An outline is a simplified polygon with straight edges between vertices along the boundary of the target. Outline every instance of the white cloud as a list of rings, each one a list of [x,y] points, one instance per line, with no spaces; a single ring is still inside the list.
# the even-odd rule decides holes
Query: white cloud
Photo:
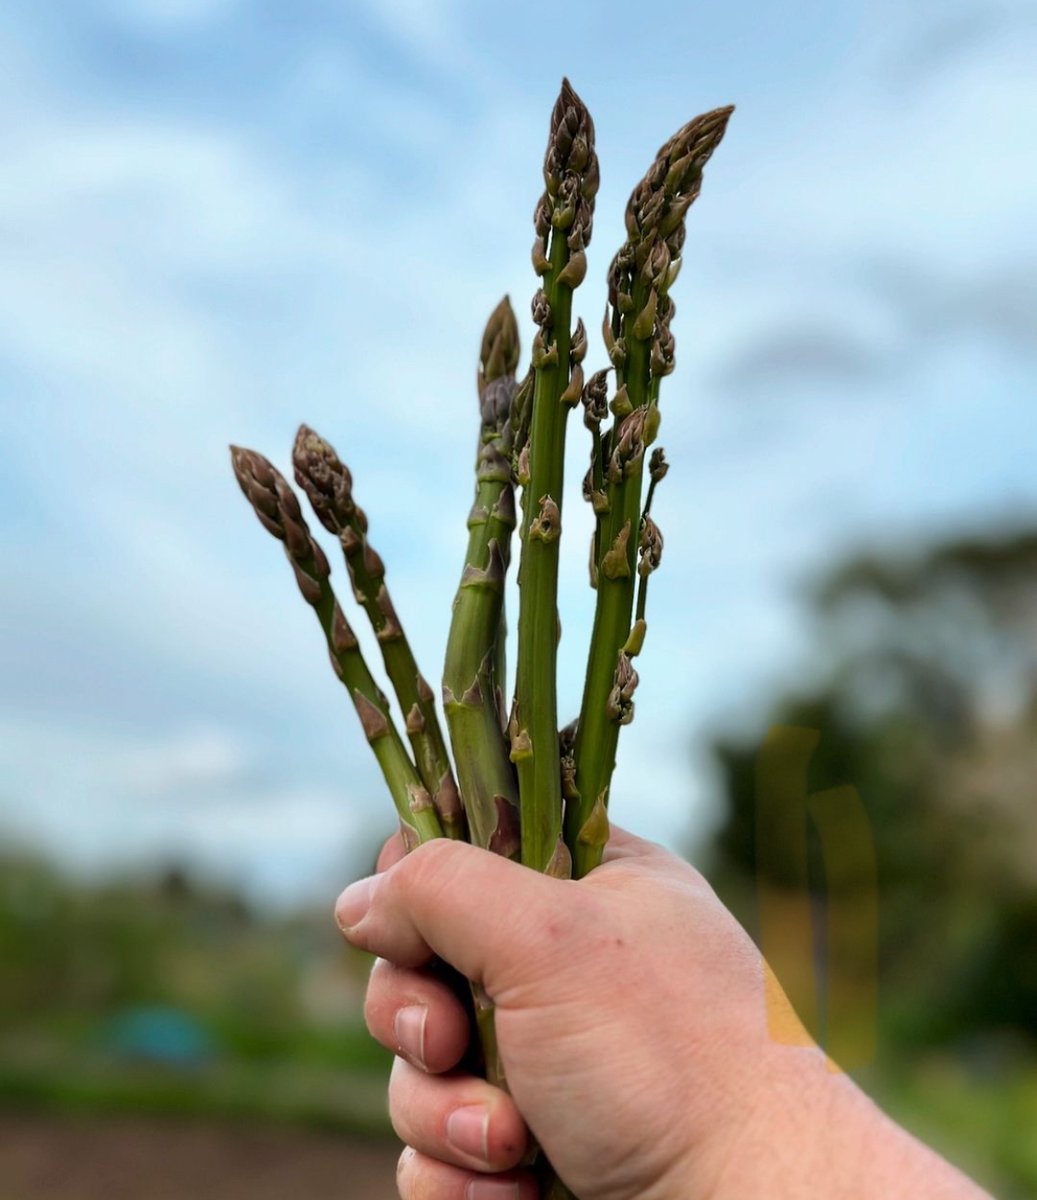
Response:
[[[124,775],[124,787],[146,799],[175,798],[182,802],[194,792],[227,784],[241,775],[248,763],[247,753],[239,740],[223,731],[204,728],[184,731],[165,740],[132,747],[121,752],[118,760]]]
[[[3,132],[7,187],[0,199],[5,275],[0,284],[0,347],[13,388],[33,398],[0,410],[12,464],[5,518],[22,555],[3,583],[3,704],[27,723],[4,729],[8,813],[80,855],[156,853],[167,845],[284,889],[306,877],[389,805],[367,760],[339,797],[340,747],[365,751],[323,658],[318,631],[297,599],[280,551],[249,515],[229,476],[225,442],[256,444],[284,467],[296,418],[314,423],[349,457],[400,607],[429,676],[438,670],[464,533],[475,408],[471,376],[482,319],[502,292],[510,291],[528,337],[530,222],[550,95],[522,95],[499,57],[473,55],[463,6],[369,3],[367,16],[465,98],[403,73],[380,79],[362,41],[322,43],[320,28],[263,83],[286,113],[213,116],[155,93],[123,102],[68,82],[62,62],[10,60],[5,96],[20,120]],[[804,649],[804,633],[787,584],[873,530],[932,528],[965,512],[995,511],[1006,495],[1037,507],[1025,446],[1019,347],[962,334],[920,341],[905,335],[907,283],[877,283],[875,262],[893,262],[931,282],[911,302],[915,314],[943,290],[953,299],[1028,244],[1037,177],[1024,152],[1035,112],[1027,50],[992,38],[906,91],[892,92],[882,67],[891,46],[885,5],[820,94],[754,92],[753,55],[731,59],[730,93],[746,95],[690,223],[686,268],[677,287],[679,372],[664,388],[662,436],[675,466],[658,499],[668,556],[653,586],[638,719],[624,735],[616,811],[649,833],[676,839],[709,782],[688,768],[691,729],[755,704]],[[644,124],[630,121],[631,94],[606,86],[618,45],[587,73],[602,96],[598,125],[608,152],[588,282],[577,303],[593,332],[627,186],[645,159]],[[849,404],[827,354],[828,373],[758,372],[757,394],[719,394],[718,372],[782,344],[776,332],[818,324],[894,364],[860,381]],[[584,432],[574,420],[566,529],[576,548],[563,573],[563,705],[576,708],[593,596],[584,582],[587,515],[578,502]],[[184,28],[238,15],[219,3],[135,3],[137,18]],[[343,136],[306,151],[305,136],[337,121]],[[1002,323],[993,300],[983,321]]]
[[[67,864],[90,871],[115,863],[185,864],[241,882],[260,902],[277,903],[333,899],[333,888],[368,865],[380,829],[392,831],[391,809],[364,799],[363,785],[285,784],[262,769],[265,759],[258,746],[247,744],[238,733],[218,728],[172,729],[168,734],[145,736],[107,724],[7,717],[0,720],[0,777],[4,779],[0,816],[6,836],[45,846]]]

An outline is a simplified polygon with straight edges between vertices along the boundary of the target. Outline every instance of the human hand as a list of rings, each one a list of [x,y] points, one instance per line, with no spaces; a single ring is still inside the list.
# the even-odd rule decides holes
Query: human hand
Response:
[[[372,1035],[398,1054],[390,1085],[390,1110],[396,1131],[409,1148],[400,1161],[399,1186],[407,1200],[534,1200],[537,1188],[520,1165],[531,1130],[565,1183],[583,1200],[733,1200],[760,1193],[776,1198],[908,1195],[881,1179],[904,1181],[916,1150],[944,1167],[883,1118],[802,1034],[777,1043],[768,1032],[768,1007],[783,1002],[773,980],[765,1003],[765,966],[751,941],[695,869],[660,848],[616,829],[603,865],[580,883],[552,879],[468,845],[440,839],[405,856],[397,838],[383,850],[379,874],[352,886],[340,897],[335,915],[349,941],[380,956],[372,973],[365,1012]],[[497,1035],[511,1095],[455,1070],[470,1040],[469,1017],[454,992],[426,969],[436,955],[483,985],[496,1005]],[[939,1195],[979,1196],[970,1186]],[[797,1028],[790,1009],[782,1025]]]
[[[403,1194],[421,1178],[436,1181],[428,1194],[461,1197],[474,1172],[508,1171],[493,1182],[519,1184],[518,1196],[535,1195],[531,1182],[514,1169],[527,1145],[526,1122],[559,1172],[582,1199],[709,1195],[753,1107],[772,1047],[765,1031],[761,961],[751,942],[697,872],[660,848],[616,831],[604,865],[579,884],[550,879],[470,847],[431,843],[404,859],[395,838],[383,855],[384,872],[344,894],[336,913],[351,942],[379,954],[365,1008],[372,1035],[402,1056],[394,1068],[389,1100],[397,1132],[415,1151],[401,1166]],[[449,1074],[470,1041],[466,1011],[447,985],[422,970],[434,952],[483,985],[497,1007],[497,1034],[512,1096],[473,1078]]]

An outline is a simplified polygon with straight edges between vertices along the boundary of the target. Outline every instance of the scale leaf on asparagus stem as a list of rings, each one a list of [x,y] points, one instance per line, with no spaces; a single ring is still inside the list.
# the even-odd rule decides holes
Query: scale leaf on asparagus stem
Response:
[[[464,816],[436,710],[433,691],[419,669],[385,583],[385,566],[367,538],[367,517],[354,500],[351,473],[328,442],[306,425],[301,425],[294,444],[293,459],[296,481],[304,489],[321,524],[340,541],[356,601],[363,607],[374,630],[387,673],[405,718],[405,728],[423,782],[430,793],[447,837],[465,838]]]
[[[558,627],[557,598],[566,422],[570,408],[580,401],[584,385],[582,363],[588,341],[581,322],[571,331],[573,291],[584,278],[599,176],[592,118],[567,79],[552,112],[544,169],[545,189],[535,211],[534,268],[543,281],[533,301],[533,318],[538,327],[531,354],[534,377],[527,448],[520,448],[520,482],[524,482],[516,686],[510,726],[511,754],[518,773],[521,817],[522,862],[536,869],[567,877],[570,869],[569,854],[562,837],[562,805],[556,682]]]
[[[254,451],[231,446],[232,464],[240,487],[266,530],[282,542],[302,596],[315,612],[324,633],[333,668],[349,692],[368,741],[381,768],[399,816],[404,838],[409,847],[444,834],[431,796],[410,759],[390,713],[388,701],[370,674],[355,636],[331,588],[328,559],[313,538],[289,483],[266,458]]]
[[[399,815],[403,837],[408,849],[445,833],[428,790],[410,760],[393,721],[386,698],[371,676],[354,635],[330,587],[330,567],[319,545],[313,540],[293,490],[272,464],[258,453],[232,446],[232,460],[237,480],[266,530],[283,542],[304,599],[314,608],[324,630],[333,667],[349,689],[363,727],[382,770]],[[296,444],[296,458],[315,508],[327,528],[341,520],[343,529],[352,521],[367,530],[363,514],[356,508],[346,520],[351,501],[347,472],[329,447],[303,426]],[[504,1073],[497,1045],[493,1005],[479,984],[470,984],[479,1044],[488,1081],[504,1087]],[[381,578],[369,552],[363,568],[366,574],[353,576],[354,588],[362,593],[366,579],[369,591],[376,596],[381,592],[370,588],[370,581]],[[386,624],[376,624],[376,631],[389,626],[388,602],[377,610]]]
[[[594,623],[574,753],[573,797],[566,805],[565,834],[573,856],[573,875],[579,879],[599,863],[608,835],[607,806],[620,725],[631,721],[637,676],[630,661],[640,649],[645,635],[644,602],[648,572],[658,563],[662,542],[656,525],[645,526],[641,504],[645,451],[657,435],[659,384],[674,368],[674,340],[670,325],[675,309],[669,293],[681,265],[686,213],[701,189],[703,168],[722,138],[733,109],[726,106],[693,119],[664,144],[648,172],[631,195],[626,212],[627,240],[613,259],[609,272],[609,296],[603,331],[618,383],[611,406],[615,421],[607,435],[600,434],[600,406],[585,396],[586,420],[592,431],[592,465],[586,491],[597,516],[590,577],[597,591]],[[641,549],[641,603],[631,625]]]
[[[544,172],[546,189],[536,209],[533,263],[543,282],[532,303],[537,332],[530,371],[517,385],[518,331],[506,297],[487,323],[479,358],[480,441],[465,567],[455,604],[444,672],[444,698],[468,825],[467,831],[429,687],[418,672],[384,583],[384,566],[367,541],[366,518],[353,501],[350,475],[329,445],[304,426],[295,442],[295,471],[321,521],[341,542],[356,597],[368,614],[405,716],[415,767],[331,588],[328,562],[313,539],[288,482],[260,454],[231,447],[236,476],[263,526],[283,543],[301,592],[318,616],[336,672],[348,690],[396,804],[408,849],[445,831],[557,875],[582,877],[598,863],[609,833],[607,804],[620,726],[632,720],[638,676],[633,663],[644,642],[648,579],[660,563],[664,541],[651,511],[655,488],[669,469],[659,448],[650,455],[648,498],[640,505],[646,452],[657,436],[659,384],[674,366],[672,285],[680,267],[687,210],[700,191],[703,167],[722,138],[732,109],[722,108],[689,122],[663,146],[626,208],[627,241],[612,261],[603,333],[617,383],[609,405],[607,370],[584,382],[582,363],[588,343],[582,321],[572,330],[572,292],[584,278],[598,176],[591,117],[566,79],[552,115]],[[558,734],[556,679],[558,558],[567,411],[581,401],[593,448],[583,491],[596,515],[589,574],[598,595],[580,718]],[[515,520],[514,484],[522,489],[519,637],[514,703],[504,728],[505,630],[503,590]],[[496,1037],[493,1003],[478,984],[471,984],[477,1027],[489,1080],[506,1088]],[[534,1163],[541,1194],[550,1200],[574,1200],[542,1155]],[[610,407],[615,421],[604,431]]]
[[[482,340],[477,385],[480,417],[475,496],[468,520],[468,538],[462,575],[453,606],[443,676],[444,708],[472,842],[515,859],[519,850],[518,789],[501,718],[505,668],[504,588],[516,515],[510,458],[511,408],[516,391],[515,372],[519,356],[518,327],[507,296],[490,315]]]

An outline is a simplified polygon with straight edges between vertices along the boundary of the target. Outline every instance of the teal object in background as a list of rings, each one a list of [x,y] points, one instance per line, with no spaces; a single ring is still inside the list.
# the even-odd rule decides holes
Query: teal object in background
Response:
[[[171,1067],[189,1067],[202,1066],[213,1057],[217,1046],[203,1026],[189,1014],[170,1007],[155,1006],[129,1009],[119,1014],[106,1024],[103,1031],[103,1043],[108,1050],[121,1057]]]

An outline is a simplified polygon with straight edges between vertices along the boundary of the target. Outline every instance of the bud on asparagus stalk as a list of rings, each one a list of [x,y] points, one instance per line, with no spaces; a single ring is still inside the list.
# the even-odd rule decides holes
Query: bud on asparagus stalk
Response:
[[[370,674],[353,632],[331,588],[329,561],[311,535],[291,486],[266,458],[253,451],[231,446],[232,462],[239,485],[265,529],[282,542],[303,598],[314,609],[323,630],[334,670],[349,692],[367,739],[381,768],[398,813],[405,841],[410,846],[444,834],[430,794],[413,766],[391,716],[387,700]]]
[[[533,263],[543,282],[533,301],[533,316],[538,328],[531,355],[534,377],[528,448],[528,481],[525,485],[515,705],[510,725],[511,755],[518,772],[521,814],[522,862],[536,869],[568,876],[570,865],[562,834],[562,812],[556,686],[558,568],[566,418],[583,393],[582,361],[587,347],[582,322],[571,332],[572,293],[586,275],[586,247],[591,234],[594,201],[599,181],[592,119],[567,79],[552,114],[544,167],[545,191],[536,208]]]
[[[638,676],[633,663],[644,642],[648,579],[662,559],[663,539],[652,512],[655,489],[669,469],[661,449],[652,451],[647,466],[651,485],[641,508],[645,456],[659,429],[659,383],[674,367],[671,287],[680,267],[687,210],[700,191],[702,170],[722,137],[732,109],[718,109],[687,124],[664,145],[626,207],[627,241],[611,262],[604,334],[617,384],[610,406],[606,370],[584,382],[582,363],[588,343],[582,321],[572,330],[572,293],[584,277],[598,175],[592,119],[566,79],[553,112],[544,169],[546,189],[536,209],[533,262],[542,284],[532,303],[537,330],[529,374],[517,385],[518,331],[506,297],[492,314],[483,337],[478,378],[480,436],[465,566],[455,602],[444,671],[444,698],[468,825],[464,823],[429,688],[420,675],[385,586],[383,564],[367,541],[367,521],[353,500],[351,476],[329,445],[305,427],[299,430],[294,457],[296,474],[322,523],[341,541],[355,594],[371,621],[405,717],[416,769],[330,586],[328,562],[310,534],[293,491],[267,460],[251,451],[231,448],[237,478],[264,527],[282,542],[303,595],[319,617],[336,672],[349,691],[394,799],[409,848],[445,831],[554,874],[583,876],[598,863],[609,834],[607,804],[620,727],[632,720]],[[567,411],[581,401],[593,448],[583,491],[596,515],[589,574],[598,596],[580,719],[558,734],[556,680],[558,560]],[[519,641],[515,697],[505,734],[504,582],[515,520],[514,483],[522,485]],[[506,1087],[496,1040],[493,1003],[479,985],[472,984],[476,1021],[489,1080]],[[542,1155],[532,1164],[544,1200],[574,1200]],[[610,407],[615,419],[604,431]]]
[[[646,627],[645,618],[648,578],[660,566],[664,543],[661,531],[650,514],[656,486],[668,471],[669,467],[661,447],[652,452],[649,467],[650,483],[641,520],[638,572],[639,580],[634,628],[631,636],[637,645],[635,653],[639,651]]]
[[[353,499],[351,474],[330,444],[305,424],[299,427],[293,450],[294,474],[322,525],[337,537],[342,548],[356,601],[364,608],[376,636],[387,673],[405,718],[405,727],[422,781],[432,797],[445,834],[456,839],[465,837],[464,817],[435,707],[433,690],[421,674],[385,583],[385,566],[367,538],[367,517]]]
[[[444,666],[443,701],[465,810],[473,843],[513,858],[519,855],[518,789],[502,724],[504,677],[504,586],[516,516],[510,456],[512,402],[516,391],[515,372],[519,354],[518,327],[507,296],[490,316],[483,338],[477,382],[480,410],[480,435],[477,455],[475,500],[468,519],[469,536],[460,584],[454,603]]]
[[[632,694],[638,678],[629,661],[641,648],[645,632],[644,609],[647,576],[661,557],[661,536],[651,519],[642,521],[641,497],[645,450],[655,438],[659,425],[658,398],[660,380],[674,368],[674,339],[670,329],[674,308],[669,292],[680,268],[687,210],[700,192],[703,168],[723,136],[732,108],[724,107],[690,121],[661,148],[650,170],[633,191],[626,211],[627,241],[614,258],[609,271],[609,298],[603,332],[618,381],[611,407],[616,419],[607,437],[601,438],[599,424],[593,428],[592,479],[587,490],[599,519],[590,571],[598,596],[575,750],[575,797],[566,808],[566,839],[573,853],[575,877],[582,877],[599,862],[608,834],[607,805],[620,725],[633,719]],[[641,598],[635,623],[631,626],[639,547],[641,552]],[[595,486],[600,466],[605,486]]]
[[[586,385],[580,398],[584,408],[584,424],[592,435],[591,464],[585,477],[583,487],[583,496],[591,505],[595,515],[595,529],[592,539],[590,559],[590,582],[593,589],[597,587],[598,562],[600,557],[603,518],[608,513],[608,497],[605,488],[605,471],[607,463],[602,451],[607,448],[601,433],[601,426],[608,414],[608,370],[595,372]]]

